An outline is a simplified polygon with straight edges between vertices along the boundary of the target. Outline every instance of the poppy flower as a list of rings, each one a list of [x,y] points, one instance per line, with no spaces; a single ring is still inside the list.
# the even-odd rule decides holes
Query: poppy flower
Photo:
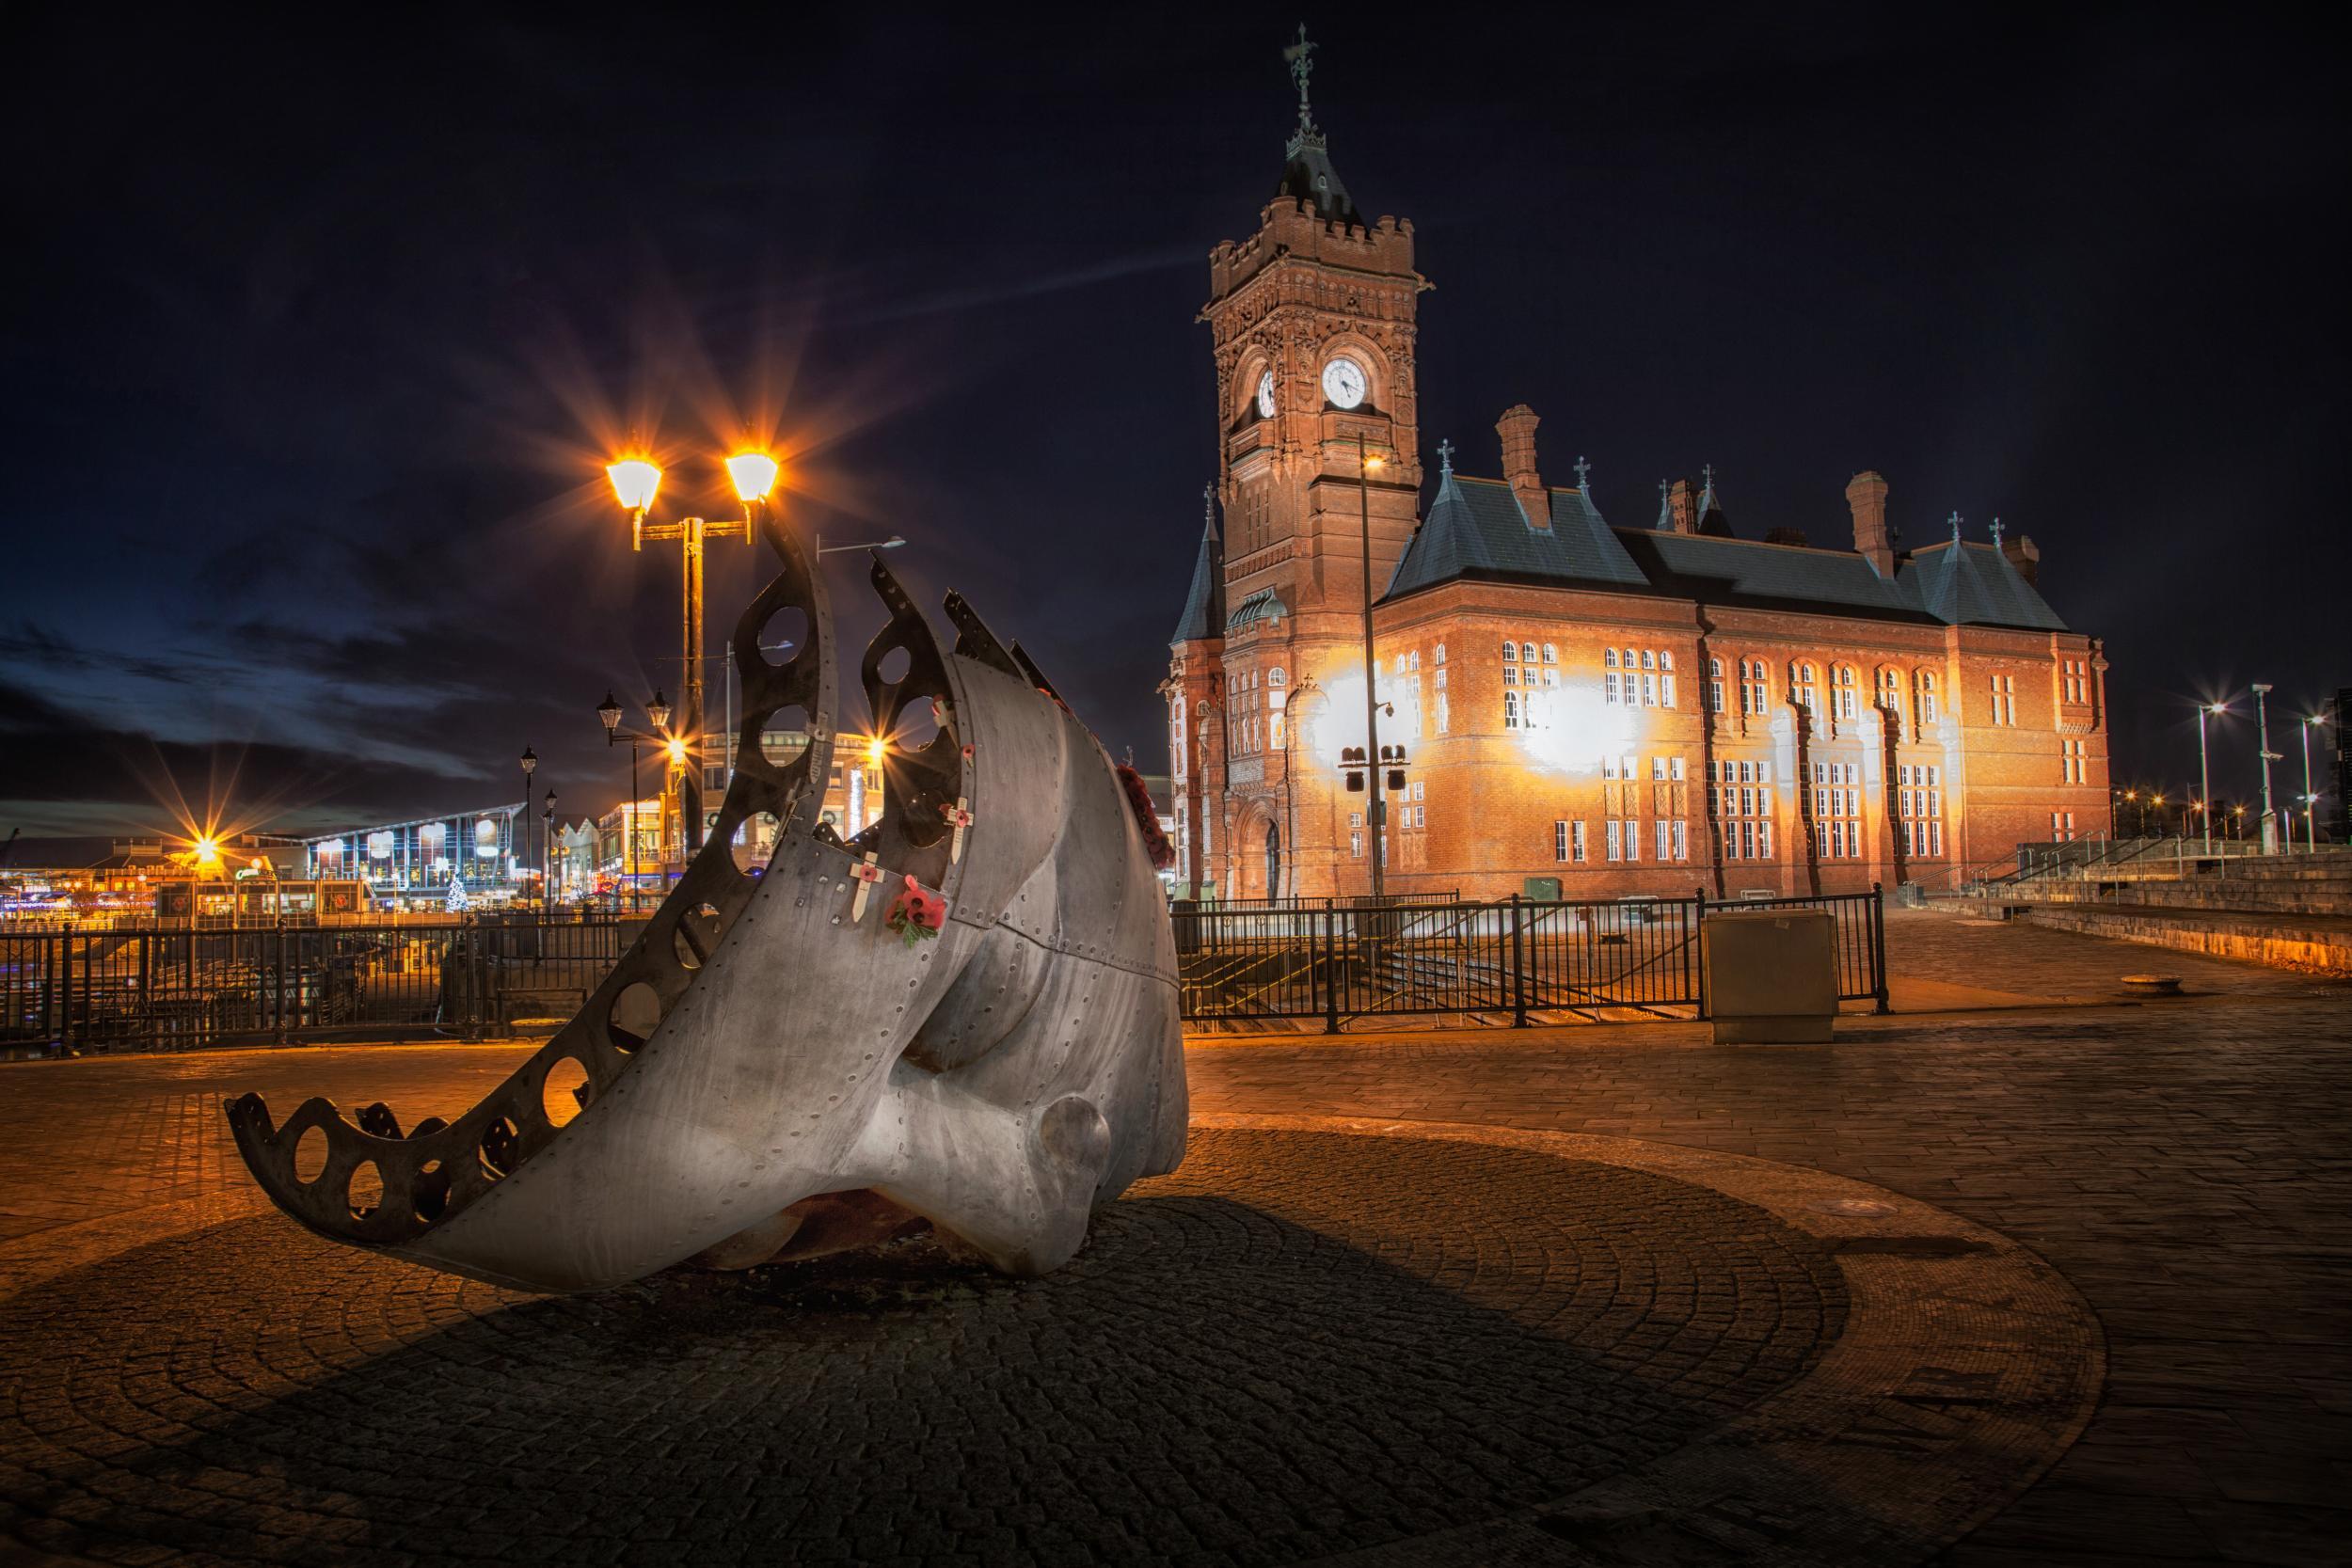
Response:
[[[885,911],[885,925],[901,935],[909,947],[920,941],[935,938],[944,926],[947,911],[945,899],[923,889],[913,875],[906,875],[902,888]]]

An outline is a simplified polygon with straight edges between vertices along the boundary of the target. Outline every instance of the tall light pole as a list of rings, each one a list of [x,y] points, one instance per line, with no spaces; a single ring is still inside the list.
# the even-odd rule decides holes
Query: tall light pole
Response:
[[[2266,855],[2277,853],[2279,848],[2271,784],[2270,762],[2280,759],[2280,754],[2271,752],[2267,744],[2265,695],[2274,688],[2269,683],[2256,683],[2251,688],[2258,700],[2258,739],[2262,770],[2263,814],[2261,837],[2262,852]]]
[[[2209,808],[2212,798],[2207,744],[2207,715],[2217,716],[2226,711],[2226,705],[2220,701],[2199,707],[2199,724],[2201,794]],[[2204,850],[2209,857],[2212,852],[2213,845],[2209,809],[2204,812]]]
[[[2312,731],[2323,721],[2321,717],[2315,715],[2307,717],[2299,727],[2301,736],[2305,788],[2303,796],[2307,821],[2307,849],[2313,855],[2316,851],[2315,828],[2315,808],[2317,797],[2313,789],[2310,757],[2310,741]]]
[[[1384,866],[1386,805],[1383,796],[1382,755],[1377,735],[1376,660],[1375,652],[1369,528],[1369,472],[1383,461],[1368,452],[1364,433],[1359,432],[1359,519],[1361,530],[1362,599],[1362,634],[1367,728],[1366,760],[1369,795],[1368,820],[1371,839],[1370,883],[1372,899],[1376,906],[1384,899]]]
[[[552,847],[552,816],[557,794],[551,787],[546,794],[542,823],[543,863],[541,880],[541,915],[544,922],[551,911],[553,873]]]
[[[624,812],[625,866],[629,884],[629,907],[632,913],[638,910],[638,836],[640,832],[638,751],[640,743],[650,742],[666,747],[671,743],[662,736],[621,728],[620,720],[624,710],[611,691],[596,710],[610,747],[616,739],[627,739],[630,744],[631,791]],[[664,695],[659,690],[646,705],[647,717],[657,731],[666,724],[671,710]]]
[[[704,546],[706,539],[741,537],[750,545],[757,539],[755,510],[764,504],[775,484],[780,467],[773,457],[762,451],[742,451],[726,458],[725,467],[744,512],[740,519],[710,520],[690,515],[673,523],[648,523],[646,518],[660,483],[661,469],[644,458],[627,458],[608,466],[607,471],[620,503],[632,514],[632,546],[640,551],[645,539],[680,541],[682,551],[682,704],[679,728],[686,744],[668,748],[681,817],[683,856],[690,857],[701,847],[703,785],[696,752],[703,721],[703,584]]]
[[[529,808],[532,786],[532,778],[538,761],[532,749],[527,744],[519,759],[519,765],[523,779],[523,808],[516,820],[520,830],[523,869],[526,879],[531,869],[532,853]]]

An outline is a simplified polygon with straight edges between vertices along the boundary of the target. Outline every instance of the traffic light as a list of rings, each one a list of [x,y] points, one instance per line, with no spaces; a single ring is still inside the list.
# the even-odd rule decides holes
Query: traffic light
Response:
[[[1343,748],[1341,759],[1344,770],[1345,789],[1349,792],[1363,792],[1366,787],[1365,772],[1366,752],[1364,748]]]

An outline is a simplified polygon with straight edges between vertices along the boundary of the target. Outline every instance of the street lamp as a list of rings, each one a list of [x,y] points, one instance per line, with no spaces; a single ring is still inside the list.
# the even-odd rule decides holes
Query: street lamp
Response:
[[[2217,717],[2227,711],[2226,703],[2217,701],[2199,707],[2199,726],[2201,767],[2201,786],[2205,800],[2209,801],[2211,798],[2206,728],[2208,715]],[[2204,829],[2205,853],[2210,856],[2212,850],[2212,835],[2208,812]]]
[[[2281,757],[2268,749],[2266,723],[2266,694],[2275,688],[2267,683],[2254,683],[2251,688],[2257,698],[2258,709],[2258,737],[2262,768],[2263,807],[2262,851],[2265,855],[2278,853],[2278,840],[2271,784],[2270,763]]]
[[[542,828],[543,865],[541,875],[541,910],[543,921],[551,910],[552,857],[552,815],[557,794],[551,787],[546,794]]]
[[[756,512],[773,490],[781,468],[774,457],[763,451],[744,451],[723,460],[730,481],[744,510],[741,519],[711,520],[691,515],[671,523],[647,524],[646,518],[662,474],[658,467],[642,458],[623,459],[607,467],[618,502],[632,515],[632,547],[641,551],[645,539],[680,541],[682,551],[683,665],[681,731],[697,737],[703,726],[703,573],[705,540],[713,537],[741,537],[751,546],[757,538]],[[675,772],[683,825],[683,847],[688,857],[700,847],[702,830],[702,782],[696,770],[685,768]]]
[[[1368,822],[1371,831],[1370,886],[1375,906],[1383,902],[1386,810],[1383,795],[1377,726],[1376,659],[1375,652],[1369,526],[1369,473],[1383,464],[1383,459],[1369,453],[1364,432],[1358,432],[1361,571],[1362,643],[1367,726]]]
[[[623,708],[610,690],[596,711],[606,734],[608,746],[620,739],[627,739],[630,745],[631,794],[624,812],[625,866],[629,884],[629,907],[632,913],[638,909],[638,878],[637,850],[639,829],[639,747],[645,742],[667,747],[677,743],[671,737],[621,727]],[[671,710],[663,694],[659,691],[645,705],[648,718],[655,731],[663,728]]]
[[[2325,721],[2318,714],[2306,717],[2299,728],[2301,736],[2305,789],[2302,798],[2305,805],[2307,823],[2307,849],[2313,855],[2316,851],[2315,828],[2315,808],[2317,796],[2313,789],[2310,757],[2310,741],[2312,730]]]
[[[527,877],[531,868],[532,847],[529,842],[530,832],[528,811],[531,790],[531,780],[538,762],[533,750],[527,744],[519,759],[519,766],[524,779],[523,810],[518,819],[522,833],[524,872]]]

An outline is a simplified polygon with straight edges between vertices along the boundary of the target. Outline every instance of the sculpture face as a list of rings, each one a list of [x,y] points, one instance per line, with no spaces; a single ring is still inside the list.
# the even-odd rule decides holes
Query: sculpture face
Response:
[[[1182,1160],[1186,1108],[1172,940],[1158,882],[1108,758],[1016,648],[1007,650],[952,594],[957,649],[948,655],[877,559],[872,578],[893,618],[866,654],[862,674],[879,735],[935,717],[936,736],[885,755],[885,814],[846,847],[814,831],[834,736],[833,646],[823,591],[796,540],[771,528],[786,567],[739,621],[734,640],[746,690],[741,765],[705,849],[580,1015],[470,1113],[402,1133],[380,1105],[362,1112],[357,1128],[315,1098],[278,1128],[256,1095],[227,1105],[246,1164],[279,1206],[318,1232],[498,1283],[561,1291],[615,1285],[698,1255],[735,1267],[820,1242],[812,1232],[922,1215],[1012,1274],[1043,1273],[1076,1252],[1094,1206]],[[784,824],[772,861],[757,878],[738,872],[729,847],[739,823],[763,810]],[[757,649],[759,628],[786,606],[807,613],[808,643],[779,668]],[[761,755],[757,738],[786,708],[801,709],[810,746],[781,768]],[[295,1176],[294,1148],[314,1126],[327,1140],[326,1168],[309,1183]],[[372,1207],[352,1204],[353,1174],[373,1164],[384,1194]],[[904,648],[912,663],[895,683],[880,676],[884,657]],[[565,1089],[585,1069],[577,1109]]]

